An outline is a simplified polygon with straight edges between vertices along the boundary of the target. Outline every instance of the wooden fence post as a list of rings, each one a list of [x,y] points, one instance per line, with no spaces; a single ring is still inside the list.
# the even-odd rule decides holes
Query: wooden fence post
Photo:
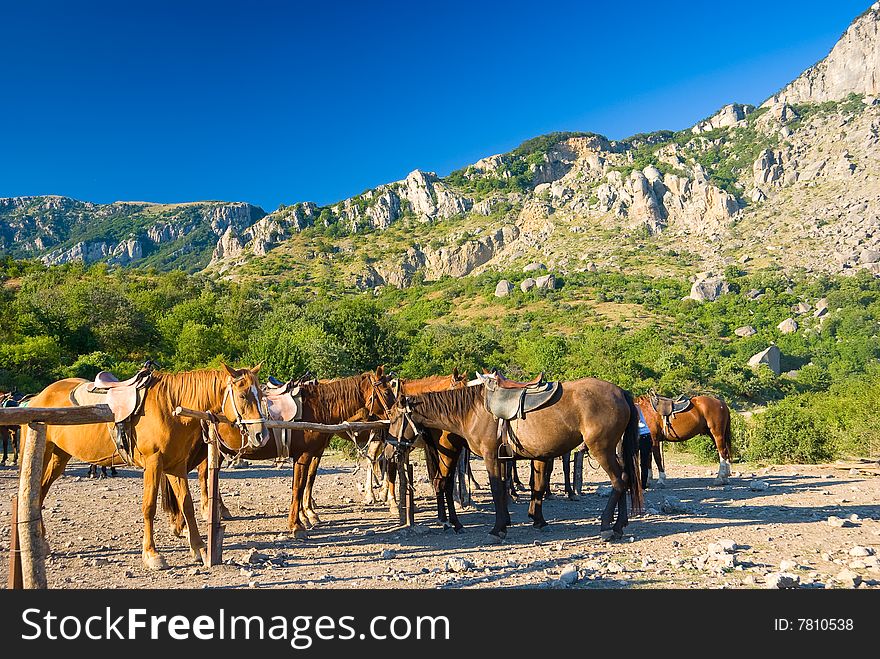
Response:
[[[20,549],[18,529],[18,494],[12,495],[11,510],[10,546],[9,559],[7,589],[23,589],[22,579]]]
[[[219,496],[219,462],[220,458],[217,446],[216,440],[212,439],[208,444],[208,476],[207,480],[209,509],[208,514],[208,548],[209,566],[214,566],[222,564],[222,556],[223,528],[220,517]]]
[[[410,448],[401,450],[398,462],[398,481],[399,493],[398,500],[399,520],[401,525],[408,527],[414,526],[414,512],[413,469],[409,460]]]
[[[47,589],[45,563],[46,545],[43,536],[41,509],[41,486],[44,456],[46,444],[46,424],[33,422],[28,424],[25,444],[21,453],[21,466],[17,514],[18,520],[22,578],[23,587],[27,589]]]

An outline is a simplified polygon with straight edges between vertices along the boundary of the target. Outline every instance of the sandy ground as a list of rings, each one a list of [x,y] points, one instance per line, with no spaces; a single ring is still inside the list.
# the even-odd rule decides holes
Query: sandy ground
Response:
[[[544,505],[549,528],[536,531],[527,520],[525,502],[512,506],[513,524],[503,545],[486,544],[492,511],[482,462],[474,461],[474,472],[484,488],[474,492],[475,506],[462,512],[463,535],[443,530],[434,517],[434,505],[422,462],[416,461],[417,531],[403,533],[384,503],[365,507],[359,487],[364,474],[340,455],[325,456],[315,489],[322,521],[306,541],[293,541],[286,532],[290,471],[261,463],[221,473],[221,491],[235,518],[227,522],[223,565],[209,570],[195,564],[184,541],[171,535],[163,512],[158,512],[156,543],[171,567],[163,572],[150,572],[141,565],[141,480],[139,471],[123,469],[111,480],[85,479],[86,466],[72,464],[49,493],[44,514],[50,543],[49,586],[56,588],[216,588],[249,587],[391,588],[535,587],[550,588],[765,587],[781,569],[799,579],[801,588],[880,587],[880,478],[868,472],[852,472],[834,465],[765,467],[736,463],[729,486],[713,486],[714,468],[689,462],[689,455],[668,452],[668,487],[646,492],[649,514],[632,519],[623,541],[607,544],[598,537],[598,516],[607,500],[597,493],[597,486],[607,483],[603,472],[585,466],[585,495],[578,501],[567,501],[562,493],[560,462],[552,477],[555,497]],[[0,564],[5,572],[9,555],[11,494],[18,488],[15,469],[0,469]],[[767,484],[767,490],[751,489],[755,478]],[[828,522],[831,515],[847,522],[844,528]],[[520,476],[527,482],[527,464],[520,463]],[[709,544],[728,539],[726,550]]]

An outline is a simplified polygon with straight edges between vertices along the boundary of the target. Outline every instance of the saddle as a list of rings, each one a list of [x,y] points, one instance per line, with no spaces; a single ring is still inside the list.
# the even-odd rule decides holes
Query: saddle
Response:
[[[269,378],[267,384],[262,388],[267,402],[267,411],[269,419],[284,421],[299,421],[302,417],[302,395],[301,384],[307,376],[301,378],[293,379],[283,382],[273,377]],[[289,458],[289,445],[287,441],[287,430],[274,428],[272,433],[277,449],[277,457],[285,459]]]
[[[78,406],[103,404],[108,406],[114,414],[114,432],[110,432],[120,456],[129,465],[134,464],[131,455],[133,449],[132,424],[131,419],[142,410],[146,392],[153,380],[153,375],[150,367],[144,367],[131,378],[121,381],[111,373],[103,371],[98,374],[93,382],[82,383],[71,392],[70,399],[73,404]]]
[[[538,377],[531,381],[527,382],[520,382],[508,379],[499,372],[495,371],[497,386],[502,389],[525,389],[537,387],[543,383],[544,379],[544,373],[542,372]]]
[[[669,426],[675,415],[689,409],[692,406],[691,399],[683,394],[674,399],[661,396],[654,392],[649,393],[649,400],[654,411],[661,417],[664,434],[668,436]]]
[[[543,382],[543,374],[531,382],[522,383],[509,380],[497,373],[480,376],[485,388],[485,407],[499,421],[498,434],[501,441],[498,457],[504,459],[514,458],[515,454],[510,445],[511,436],[510,422],[516,419],[523,419],[527,413],[538,409],[549,403],[560,389],[559,382]]]

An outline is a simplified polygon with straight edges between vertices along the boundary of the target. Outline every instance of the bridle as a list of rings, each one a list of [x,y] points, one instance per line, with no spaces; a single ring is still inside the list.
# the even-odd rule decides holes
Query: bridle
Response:
[[[251,437],[247,426],[255,424],[265,425],[268,415],[267,403],[261,404],[261,393],[255,385],[251,384],[251,392],[253,393],[260,416],[256,419],[245,419],[241,413],[236,402],[234,385],[246,377],[246,374],[234,379],[231,377],[228,379],[221,405],[221,411],[225,416],[227,399],[231,404],[235,415],[231,425],[238,428],[242,438],[240,454],[248,447],[259,448],[259,446],[251,442]]]

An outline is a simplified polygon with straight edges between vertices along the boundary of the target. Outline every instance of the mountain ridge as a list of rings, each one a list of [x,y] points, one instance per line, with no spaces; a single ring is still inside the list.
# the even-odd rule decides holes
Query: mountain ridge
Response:
[[[508,153],[494,154],[443,177],[417,169],[404,178],[323,207],[308,201],[281,207],[269,213],[246,202],[187,202],[180,204],[133,202],[94,204],[57,196],[0,198],[0,253],[41,258],[45,263],[104,260],[116,265],[209,270],[223,276],[303,276],[322,260],[339,267],[333,281],[360,289],[384,285],[405,286],[416,277],[460,276],[527,260],[545,260],[559,272],[594,267],[639,267],[638,252],[648,246],[690,253],[697,268],[714,272],[734,264],[835,272],[880,267],[869,252],[880,251],[874,229],[880,219],[880,188],[873,180],[880,169],[880,113],[876,98],[880,76],[880,3],[874,3],[849,26],[829,54],[759,106],[731,103],[685,131],[656,131],[618,140],[587,132],[555,133],[532,138]],[[316,241],[334,243],[309,251],[305,246]]]

